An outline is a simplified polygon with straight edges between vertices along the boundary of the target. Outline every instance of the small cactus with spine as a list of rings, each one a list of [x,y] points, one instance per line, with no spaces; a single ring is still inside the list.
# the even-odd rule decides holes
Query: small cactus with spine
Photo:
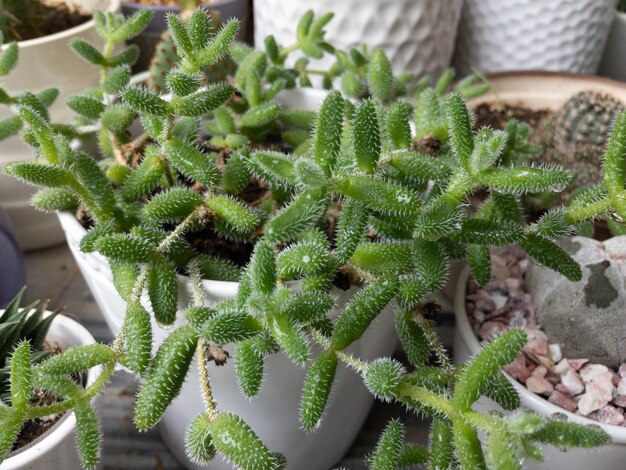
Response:
[[[559,157],[559,163],[565,167],[576,172],[577,178],[572,189],[583,187],[598,182],[601,176],[600,165],[607,139],[616,116],[626,107],[623,103],[610,95],[593,91],[584,91],[574,95],[559,109],[554,117],[554,149]]]
[[[285,110],[274,100],[283,89],[295,87],[310,71],[285,69],[284,58],[296,49],[313,58],[333,48],[324,41],[323,27],[331,18],[307,13],[298,26],[298,42],[283,49],[270,38],[261,52],[233,43],[239,23],[231,19],[213,36],[207,16],[197,9],[185,20],[170,15],[169,28],[180,61],[165,77],[170,100],[152,89],[129,86],[128,49],[113,55],[114,46],[139,33],[150,19],[145,11],[129,18],[95,13],[96,27],[107,45],[102,53],[81,40],[71,45],[80,56],[102,67],[102,87],[71,98],[69,104],[80,116],[77,122],[99,128],[104,155],[92,156],[71,147],[68,139],[29,103],[18,108],[29,142],[40,157],[34,162],[12,162],[3,171],[40,188],[37,198],[47,210],[59,209],[59,192],[73,197],[90,215],[92,226],[81,241],[81,251],[102,253],[110,263],[116,288],[127,304],[123,329],[113,343],[72,349],[32,367],[25,347],[15,349],[10,381],[16,399],[1,415],[0,455],[5,455],[22,421],[47,411],[20,398],[36,386],[55,388],[62,398],[55,409],[76,411],[80,453],[84,467],[96,466],[99,446],[97,419],[85,403],[105,385],[119,363],[142,378],[133,421],[141,431],[155,427],[181,389],[192,364],[198,368],[205,408],[190,424],[186,436],[187,454],[196,462],[207,462],[219,455],[243,470],[275,470],[287,467],[285,458],[269,449],[244,420],[219,406],[213,398],[206,349],[219,353],[226,344],[235,346],[235,370],[243,393],[252,399],[262,387],[266,357],[281,352],[306,371],[299,418],[304,429],[314,431],[323,419],[338,367],[351,367],[376,399],[400,402],[413,412],[434,417],[428,445],[407,442],[402,423],[391,421],[366,463],[372,468],[396,468],[428,462],[433,468],[518,468],[527,456],[541,460],[543,443],[566,448],[606,446],[611,439],[603,430],[523,412],[507,416],[476,411],[472,407],[483,394],[509,411],[520,407],[519,396],[500,370],[515,358],[527,340],[525,332],[513,328],[490,342],[472,360],[458,368],[452,365],[430,321],[428,297],[444,285],[451,260],[466,257],[478,283],[485,285],[491,278],[490,246],[517,243],[536,261],[575,281],[582,277],[580,266],[554,242],[582,221],[615,213],[626,217],[624,169],[626,165],[626,112],[618,115],[605,157],[602,182],[547,218],[531,224],[522,216],[520,194],[562,190],[572,175],[559,167],[542,168],[516,165],[510,155],[526,150],[513,125],[507,132],[485,128],[473,133],[473,118],[460,91],[448,93],[449,77],[430,91],[442,113],[429,117],[426,100],[418,100],[413,111],[423,129],[437,129],[441,145],[433,156],[415,151],[410,125],[411,109],[400,100],[387,66],[368,68],[368,97],[352,103],[336,90],[329,92],[317,113]],[[410,364],[383,357],[365,361],[349,352],[388,305],[396,305],[395,325]],[[218,240],[247,242],[253,248],[242,267],[203,252],[187,237],[212,231]],[[201,71],[230,53],[238,66],[233,82],[203,85]],[[240,280],[236,297],[205,306],[202,279]],[[105,368],[97,384],[82,392],[68,386],[70,375],[100,364]],[[129,125],[138,118],[145,133],[135,161],[124,157]],[[279,152],[259,145],[296,127],[300,132],[293,152]],[[346,279],[359,288],[332,320],[333,287]],[[179,306],[177,277],[186,274],[193,289],[191,304]],[[172,325],[167,337],[153,354],[153,328]],[[465,201],[476,194],[488,194],[476,210],[469,210]],[[250,199],[245,191],[252,183],[264,189],[262,197]],[[209,148],[200,128],[210,133]],[[436,357],[438,366],[428,364],[431,354]]]
[[[616,117],[626,107],[623,103],[609,94],[588,90],[573,94],[554,114],[543,119],[540,124],[541,130],[531,137],[531,142],[541,149],[541,152],[530,156],[529,160],[538,163],[551,163],[558,164],[574,172],[576,177],[565,192],[556,199],[547,195],[538,206],[548,207],[568,201],[576,192],[601,181],[601,164],[605,148],[606,141]]]

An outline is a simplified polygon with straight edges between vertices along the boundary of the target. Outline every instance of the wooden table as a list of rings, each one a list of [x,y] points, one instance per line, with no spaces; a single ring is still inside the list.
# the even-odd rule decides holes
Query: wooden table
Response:
[[[156,430],[140,433],[133,426],[132,415],[137,383],[129,373],[117,372],[103,394],[102,418],[104,435],[103,454],[103,470],[171,470],[184,468],[169,451]],[[68,315],[76,319],[88,329],[98,341],[110,341],[112,336],[67,246],[62,245],[51,248],[27,253],[25,257],[28,286],[25,303],[38,299],[50,299],[50,309],[66,306]],[[374,449],[380,433],[390,419],[399,418],[404,422],[407,430],[407,439],[413,442],[427,443],[428,434],[428,421],[408,412],[401,405],[376,402],[364,426],[348,453],[335,467],[354,470],[365,469],[363,457]],[[445,344],[451,344],[452,324],[450,318],[443,315],[439,328]],[[326,470],[322,469],[305,469],[310,470]]]

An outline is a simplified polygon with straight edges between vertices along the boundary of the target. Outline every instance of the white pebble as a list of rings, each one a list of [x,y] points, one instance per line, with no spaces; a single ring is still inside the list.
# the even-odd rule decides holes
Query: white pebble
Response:
[[[554,344],[549,344],[549,349],[552,359],[555,363],[559,362],[562,358],[562,354],[560,345],[557,343],[552,343]]]
[[[567,389],[572,396],[577,395],[583,392],[585,388],[578,373],[571,369],[561,376],[561,382]]]

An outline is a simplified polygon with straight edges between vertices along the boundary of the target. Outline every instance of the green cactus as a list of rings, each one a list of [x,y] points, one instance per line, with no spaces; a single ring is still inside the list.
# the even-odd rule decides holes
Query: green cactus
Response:
[[[578,176],[574,187],[579,187],[598,182],[600,178],[600,163],[605,148],[606,140],[612,125],[619,112],[625,108],[624,103],[609,95],[592,91],[583,91],[572,96],[557,112],[554,117],[554,148],[559,156],[559,163],[565,167],[575,171]]]

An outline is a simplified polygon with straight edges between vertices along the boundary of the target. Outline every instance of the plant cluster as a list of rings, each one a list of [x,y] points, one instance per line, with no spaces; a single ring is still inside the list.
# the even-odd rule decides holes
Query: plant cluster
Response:
[[[486,128],[476,131],[461,91],[446,93],[452,78],[449,72],[432,88],[421,89],[413,109],[397,97],[400,88],[381,52],[347,54],[341,81],[364,84],[354,103],[330,90],[318,113],[282,109],[276,100],[282,90],[303,82],[312,71],[285,68],[283,58],[296,48],[313,58],[332,48],[323,41],[323,27],[330,18],[307,14],[298,27],[298,43],[283,49],[266,40],[266,51],[253,51],[233,42],[239,24],[233,19],[213,34],[208,16],[197,9],[184,21],[170,15],[169,27],[180,61],[166,76],[168,98],[146,88],[129,86],[129,63],[137,56],[133,48],[114,53],[116,45],[140,32],[150,19],[148,10],[125,20],[114,15],[95,13],[97,29],[106,44],[102,52],[80,39],[71,46],[81,57],[102,67],[102,85],[67,102],[80,116],[78,124],[98,127],[103,159],[73,149],[67,136],[54,130],[43,113],[30,103],[19,105],[19,116],[27,125],[26,139],[38,153],[36,161],[9,164],[4,172],[43,188],[35,197],[35,206],[47,210],[65,210],[79,205],[89,212],[93,226],[81,241],[82,251],[102,253],[109,260],[118,292],[127,303],[125,322],[113,344],[73,348],[32,368],[26,342],[13,352],[11,377],[12,403],[3,411],[0,444],[5,454],[24,419],[49,414],[51,407],[31,407],[25,398],[35,386],[48,388],[63,399],[53,409],[77,412],[79,453],[86,468],[96,463],[100,441],[97,420],[87,404],[121,363],[142,378],[133,421],[142,430],[154,427],[180,390],[195,354],[206,409],[188,426],[187,449],[191,460],[204,463],[219,454],[242,469],[279,469],[285,465],[284,457],[269,450],[240,417],[219,408],[213,397],[208,372],[211,363],[222,364],[224,345],[234,344],[236,373],[244,396],[255,397],[262,384],[265,359],[279,351],[307,370],[299,416],[304,429],[314,430],[320,425],[339,362],[353,368],[376,398],[401,402],[413,411],[434,417],[428,447],[406,442],[401,422],[391,421],[367,463],[373,469],[396,468],[428,461],[433,468],[518,468],[524,458],[542,459],[540,444],[591,447],[611,442],[602,430],[524,412],[506,416],[478,413],[471,406],[484,394],[509,411],[519,407],[519,397],[500,369],[515,358],[527,339],[523,331],[512,329],[491,342],[469,363],[454,368],[431,326],[427,299],[444,285],[451,260],[466,257],[479,284],[491,280],[489,246],[517,243],[535,260],[576,281],[582,270],[556,242],[580,222],[614,212],[625,217],[626,113],[619,114],[605,155],[603,183],[575,197],[567,208],[550,211],[533,224],[524,219],[519,196],[528,193],[563,190],[572,178],[565,169],[515,165],[517,155],[528,150],[522,126],[514,123],[501,132]],[[349,351],[389,303],[395,305],[396,330],[413,370],[388,357],[364,362]],[[188,237],[208,231],[231,241],[254,244],[251,258],[243,269],[227,260],[196,251]],[[238,297],[208,306],[203,300],[202,279],[239,280]],[[239,66],[232,83],[203,84],[202,71],[230,53]],[[95,384],[82,392],[69,384],[69,375],[97,365],[105,367]],[[334,289],[347,282],[360,287],[336,317],[329,315],[335,304]],[[193,288],[192,304],[180,307],[177,297],[177,276],[186,273]],[[414,139],[430,135],[440,141],[434,156],[417,152]],[[154,323],[174,326],[166,340],[152,353]],[[282,135],[294,152],[271,150],[272,135]],[[131,142],[128,129],[137,117],[145,134]],[[250,186],[262,189],[262,196],[252,201],[243,196]],[[466,202],[475,194],[487,195],[471,206]],[[461,90],[475,90],[473,82],[463,81]],[[210,146],[204,145],[203,129],[210,133]],[[318,345],[322,352],[313,358],[311,344]],[[410,120],[415,121],[416,138],[412,134]]]
[[[59,311],[44,317],[45,304],[41,304],[37,301],[25,307],[20,307],[24,289],[21,290],[11,301],[0,318],[0,400],[6,402],[10,400],[9,379],[10,372],[9,361],[14,350],[22,341],[29,341],[33,351],[31,358],[32,363],[38,363],[50,355],[50,351],[44,349],[44,342],[50,326]]]

